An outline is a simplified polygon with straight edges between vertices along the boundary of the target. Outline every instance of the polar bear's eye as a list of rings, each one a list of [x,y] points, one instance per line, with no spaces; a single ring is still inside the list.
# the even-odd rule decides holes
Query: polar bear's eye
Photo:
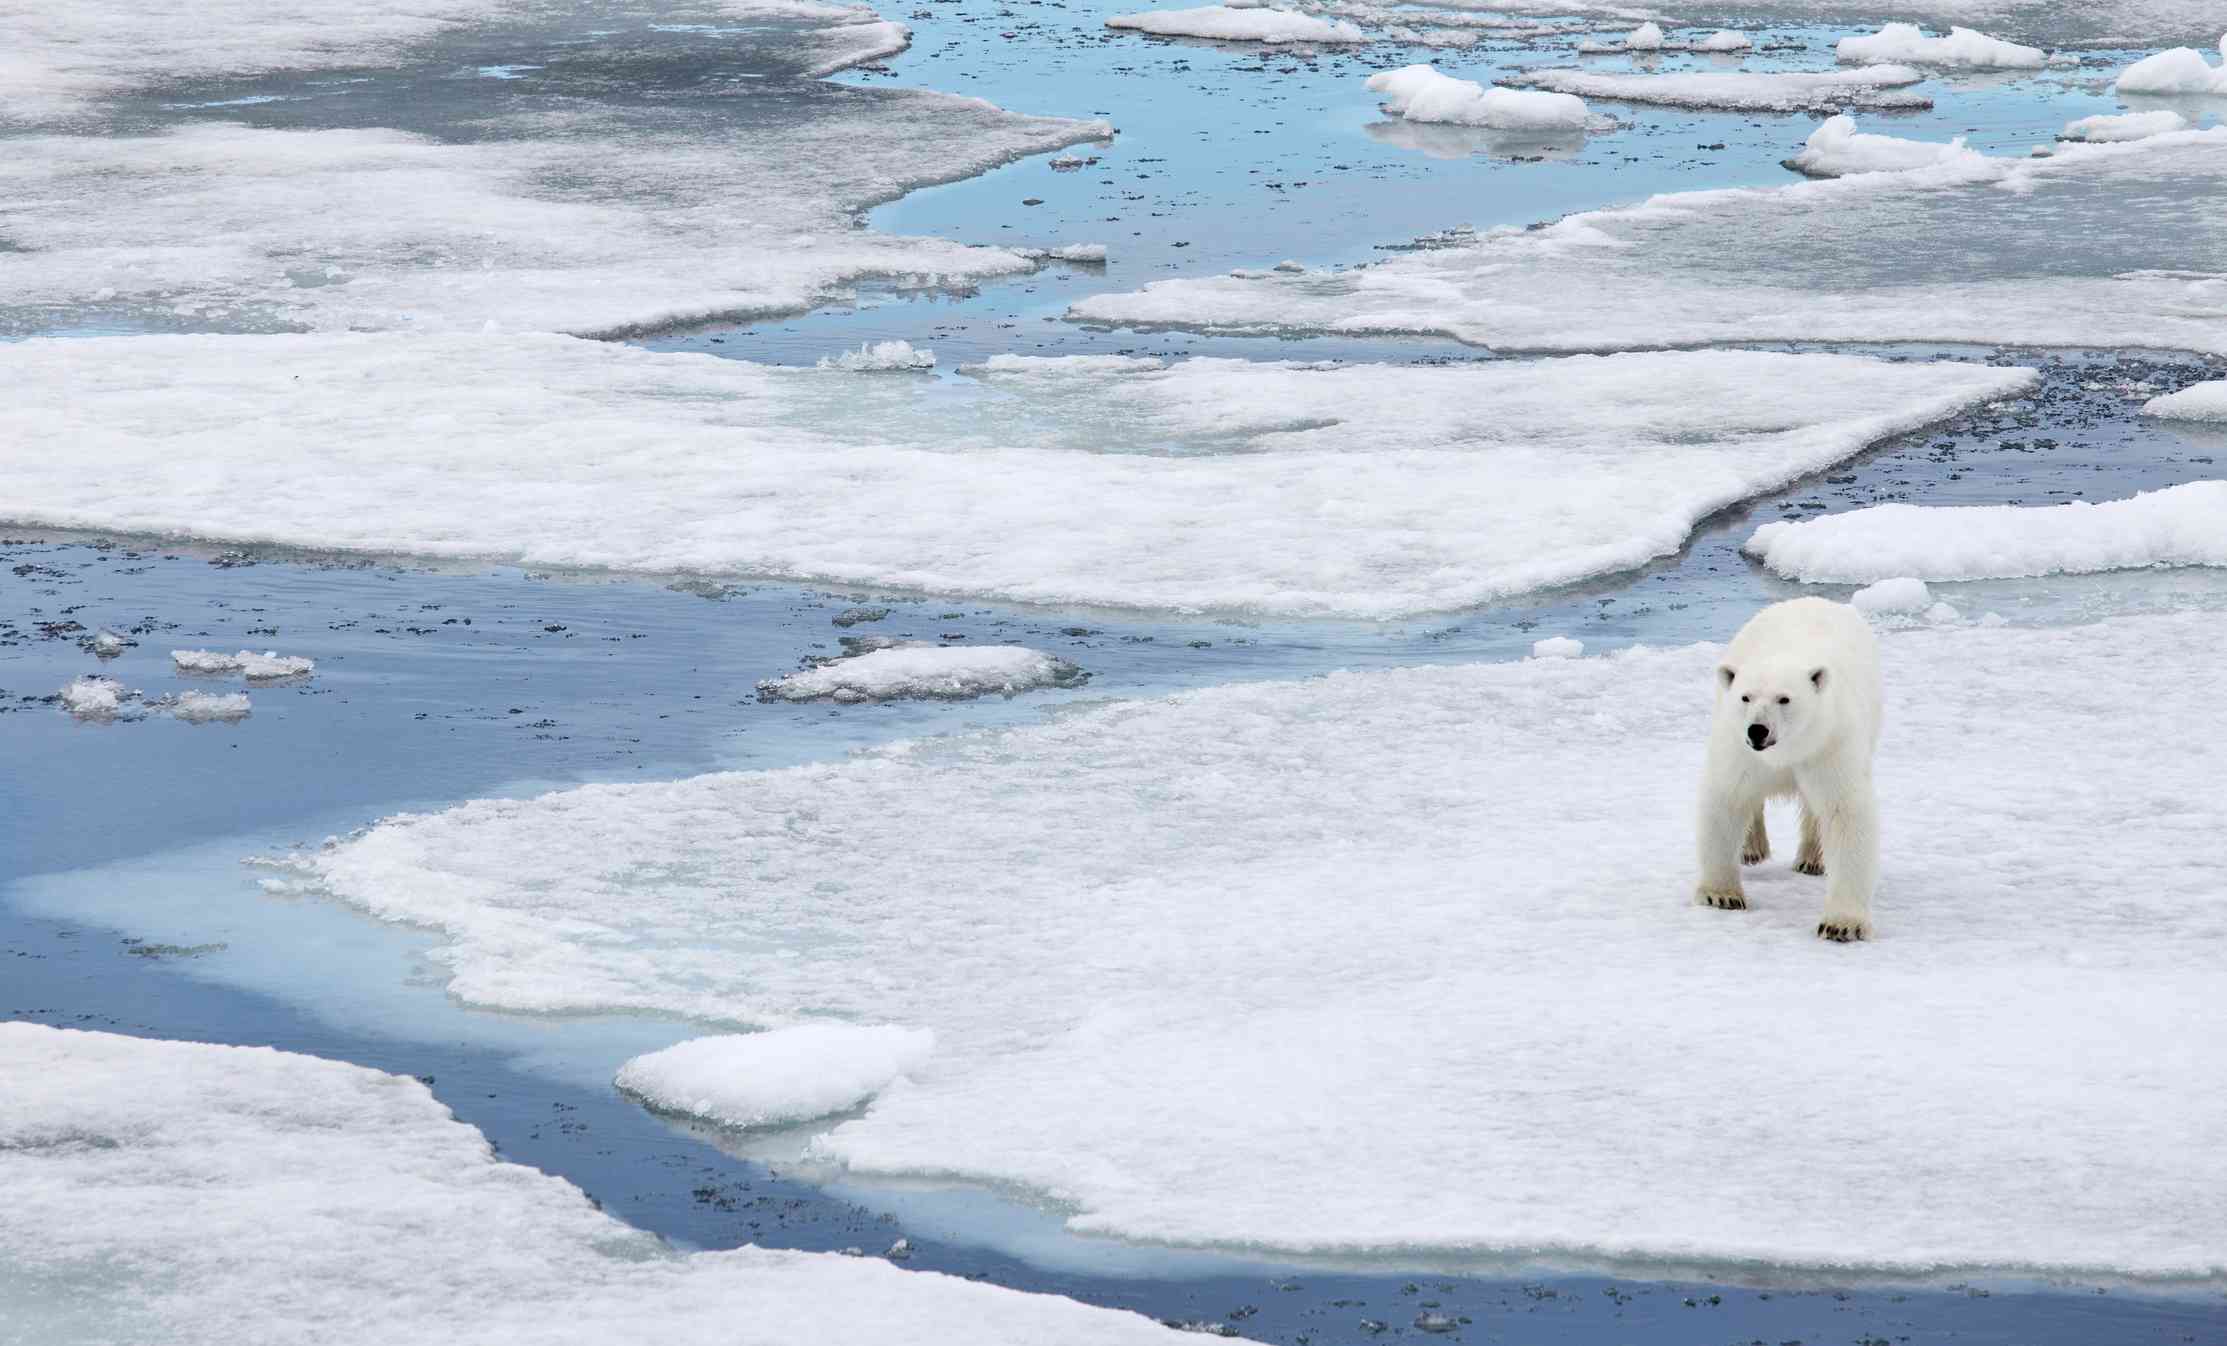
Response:
[[[1791,704],[1788,696],[1782,695],[1777,698],[1778,704],[1783,705]]]

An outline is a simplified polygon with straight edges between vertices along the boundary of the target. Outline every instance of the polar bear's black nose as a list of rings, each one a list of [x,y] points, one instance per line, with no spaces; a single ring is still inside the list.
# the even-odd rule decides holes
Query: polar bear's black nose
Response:
[[[1760,724],[1751,724],[1747,730],[1747,735],[1752,747],[1760,752],[1765,746],[1770,732],[1767,726]]]

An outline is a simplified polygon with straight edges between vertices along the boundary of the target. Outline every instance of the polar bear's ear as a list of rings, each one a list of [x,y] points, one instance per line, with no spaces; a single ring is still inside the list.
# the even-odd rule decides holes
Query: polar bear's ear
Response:
[[[1817,667],[1810,672],[1809,679],[1815,691],[1822,692],[1827,682],[1827,669],[1823,667]]]
[[[1736,677],[1736,671],[1731,665],[1720,665],[1717,671],[1720,688],[1729,689]]]

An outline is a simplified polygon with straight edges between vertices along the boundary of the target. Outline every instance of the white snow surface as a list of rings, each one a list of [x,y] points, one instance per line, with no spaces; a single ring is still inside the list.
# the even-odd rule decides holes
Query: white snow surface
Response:
[[[1693,108],[1777,112],[1790,112],[1822,108],[1916,109],[1932,107],[1931,98],[1901,88],[1922,81],[1922,73],[1906,65],[1878,65],[1823,72],[1684,72],[1631,74],[1548,68],[1509,78],[1511,82],[1590,98]]]
[[[181,673],[201,675],[241,674],[251,681],[270,681],[306,676],[315,670],[315,660],[300,656],[284,656],[272,651],[242,650],[230,655],[205,650],[174,650],[171,654],[173,665]]]
[[[1877,940],[1851,948],[1813,938],[1823,882],[1791,874],[1790,814],[1776,817],[1781,857],[1752,873],[1744,915],[1692,905],[1691,800],[1720,646],[1361,673],[1111,705],[1019,731],[900,744],[836,764],[582,789],[399,817],[301,861],[309,883],[379,916],[440,930],[454,996],[512,1010],[640,1010],[780,1025],[829,1014],[933,1029],[936,1055],[813,1148],[859,1174],[948,1174],[1029,1186],[1071,1210],[1074,1229],[1143,1239],[1326,1252],[1471,1250],[1893,1270],[2000,1268],[2155,1276],[2227,1274],[2227,1058],[2217,952],[2227,933],[2218,877],[2227,702],[2189,694],[2227,661],[2227,622],[2192,613],[2064,629],[1930,627],[1883,639],[1889,726],[1877,768],[1886,820]]]
[[[1583,100],[1567,94],[1489,87],[1443,75],[1429,64],[1416,64],[1369,76],[1366,86],[1385,95],[1385,109],[1412,122],[1452,124],[1506,130],[1585,130],[1589,118]]]
[[[1154,324],[1215,331],[1439,334],[1502,350],[1589,350],[1767,341],[1923,341],[2060,346],[2169,348],[2227,355],[2227,233],[2218,228],[2218,203],[2227,190],[2227,129],[2211,128],[2114,145],[2069,145],[2045,160],[1994,159],[1761,188],[1669,194],[1640,204],[1572,215],[1538,230],[1498,229],[1468,245],[1416,252],[1367,268],[1165,280],[1127,294],[1093,295],[1070,306],[1072,317],[1118,325]]]
[[[1787,166],[1817,177],[1834,177],[1873,172],[1899,172],[1948,164],[1969,164],[1984,157],[1965,146],[1961,136],[1945,144],[1860,132],[1854,119],[1845,113],[1832,115],[1807,138],[1803,149],[1787,162]]]
[[[1011,645],[936,645],[918,644],[875,649],[851,658],[838,659],[758,684],[763,696],[791,701],[826,699],[858,701],[904,698],[969,699],[994,694],[1010,696],[1038,688],[1074,684],[1082,673],[1073,663],[1026,647]]]
[[[2151,398],[2142,406],[2142,414],[2165,418],[2201,421],[2227,421],[2227,379],[2199,383],[2173,393]]]
[[[862,343],[860,349],[820,358],[816,367],[825,370],[838,370],[848,372],[906,372],[932,369],[936,362],[933,350],[925,347],[916,348],[908,341],[899,339]]]
[[[627,1061],[617,1074],[615,1084],[661,1110],[698,1117],[721,1125],[744,1128],[796,1123],[847,1111],[878,1094],[928,1060],[935,1046],[932,1031],[894,1026],[808,1023],[757,1033],[699,1037]]]
[[[1355,24],[1262,6],[1232,7],[1218,4],[1187,9],[1150,11],[1108,18],[1104,23],[1107,28],[1135,30],[1157,35],[1278,44],[1303,42],[1341,44],[1369,42],[1369,37]]]
[[[2191,124],[2183,114],[2169,109],[2148,112],[2121,114],[2101,114],[2070,121],[2059,134],[2061,139],[2094,143],[2123,142],[2187,130]]]
[[[2155,54],[2137,62],[2122,73],[2115,85],[2116,92],[2124,94],[2185,95],[2227,95],[2227,34],[2219,40],[2220,65],[2210,63],[2203,52],[2187,47],[2176,48]]]
[[[683,1346],[823,1346],[831,1342],[1116,1346],[1169,1342],[1173,1334],[1147,1319],[859,1258],[754,1248],[684,1254],[602,1212],[565,1180],[494,1157],[487,1142],[413,1079],[275,1050],[160,1041],[0,1022],[0,1250],[0,1296],[9,1326],[26,1342],[249,1346],[375,1340],[386,1346],[446,1346],[461,1342],[601,1343],[651,1340]]]
[[[1901,432],[2029,386],[2030,371],[1720,350],[1455,367],[1320,368],[1240,360],[994,359],[971,387],[787,369],[552,336],[324,335],[38,339],[0,348],[0,512],[20,523],[662,573],[759,574],[1034,602],[1374,618],[1459,607],[1634,565],[1677,549],[1697,519]]]
[[[2047,53],[2039,48],[2008,42],[1969,28],[1953,26],[1948,36],[1927,36],[1917,24],[1901,22],[1886,23],[1878,33],[1841,38],[1836,45],[1836,60],[1851,63],[1894,63],[1975,68],[2018,69],[2040,69],[2047,63]]]
[[[1760,526],[1743,547],[1777,574],[1809,581],[1858,582],[1903,574],[1936,581],[2089,573],[2126,568],[2227,565],[2227,480],[2193,482],[2103,503],[2076,502],[2044,507],[1879,505],[1802,521],[1779,521]]]
[[[874,234],[857,228],[855,212],[918,185],[968,176],[1024,155],[1111,134],[1108,124],[1015,116],[976,99],[890,90],[860,91],[812,118],[771,122],[742,134],[671,107],[596,109],[577,103],[490,127],[508,134],[454,144],[389,129],[277,130],[208,122],[150,135],[13,137],[0,165],[9,253],[0,273],[0,333],[43,331],[58,309],[126,316],[147,325],[205,330],[342,329],[478,330],[491,321],[505,328],[615,334],[691,320],[802,311],[867,276],[914,288],[944,286],[1031,270],[1033,260],[1010,249]]]

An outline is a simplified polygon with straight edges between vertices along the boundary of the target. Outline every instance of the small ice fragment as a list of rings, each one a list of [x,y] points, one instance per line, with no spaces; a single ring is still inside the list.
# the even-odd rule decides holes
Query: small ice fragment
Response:
[[[241,720],[251,713],[251,701],[246,693],[217,694],[188,690],[158,704],[177,719],[193,723],[225,722]]]
[[[1107,28],[1134,30],[1161,36],[1180,36],[1226,41],[1254,41],[1272,44],[1303,42],[1328,43],[1365,43],[1370,38],[1354,24],[1341,20],[1330,20],[1273,8],[1210,5],[1193,9],[1151,11],[1113,17],[1104,21]]]
[[[1640,51],[1660,50],[1664,44],[1664,33],[1657,23],[1650,21],[1643,23],[1624,36],[1623,45],[1627,50]]]
[[[900,1027],[813,1023],[755,1033],[698,1037],[628,1060],[617,1073],[615,1084],[656,1108],[734,1127],[777,1125],[809,1120],[853,1109],[927,1061],[936,1045],[932,1030]]]
[[[858,350],[820,358],[817,363],[819,369],[852,372],[899,372],[932,369],[936,363],[933,349],[924,347],[916,348],[907,341],[900,339],[862,344]]]
[[[1960,619],[1960,613],[1956,608],[1946,602],[1937,601],[1924,610],[1924,616],[1927,621],[1936,624],[1954,623]]]
[[[1996,611],[1987,611],[1978,620],[1978,624],[1989,629],[2009,625],[2009,620]]]
[[[1928,586],[1921,580],[1907,576],[1879,581],[1859,590],[1850,597],[1851,604],[1865,613],[1914,612],[1924,610],[1933,601]]]
[[[762,700],[804,701],[825,698],[847,703],[903,698],[968,699],[993,694],[1009,696],[1037,688],[1076,686],[1089,676],[1072,662],[1020,646],[933,646],[921,644],[895,646],[832,661],[757,684]]]
[[[101,660],[112,659],[121,655],[123,651],[136,643],[120,633],[103,627],[85,642],[85,648]]]
[[[1889,62],[1978,68],[2039,69],[2046,63],[2047,55],[2041,49],[2008,42],[1968,28],[1954,26],[1947,37],[1927,37],[1918,25],[1905,22],[1887,23],[1877,34],[1842,38],[1836,45],[1836,59],[1845,63],[1870,63]]]
[[[2183,114],[2170,110],[2158,110],[2150,112],[2092,116],[2069,122],[2060,133],[2060,139],[2091,143],[2112,143],[2142,139],[2155,135],[2187,130],[2191,124]]]
[[[1744,51],[1752,49],[1752,41],[1745,33],[1737,30],[1723,29],[1692,45],[1690,49],[1699,52],[1714,52],[1718,53]]]
[[[2186,420],[2227,422],[2227,378],[2194,384],[2177,392],[2152,398],[2144,403],[2140,413],[2146,416]]]
[[[178,672],[191,675],[218,676],[236,673],[244,675],[249,681],[273,681],[310,675],[314,670],[315,662],[307,657],[278,655],[275,651],[258,652],[242,650],[230,655],[204,650],[174,650],[171,657]]]
[[[846,628],[857,624],[881,621],[890,615],[891,609],[885,606],[855,606],[842,610],[831,619],[833,625]]]
[[[1585,647],[1582,641],[1568,637],[1556,636],[1535,641],[1531,648],[1532,657],[1543,659],[1569,659],[1581,657]]]
[[[2197,95],[2227,94],[2227,64],[2212,66],[2205,58],[2204,54],[2192,48],[2180,47],[2161,52],[2137,62],[2122,73],[2115,85],[2115,91],[2122,94]],[[2220,39],[2221,58],[2227,63],[2227,34]]]
[[[1583,100],[1571,94],[1513,90],[1444,76],[1428,64],[1416,64],[1370,76],[1366,87],[1385,95],[1385,110],[1412,122],[1463,125],[1502,130],[1585,130],[1589,116]]]
[[[74,717],[86,720],[110,720],[124,714],[135,693],[128,692],[115,679],[88,675],[78,677],[61,689],[60,698],[63,708]]]
[[[1817,177],[1836,177],[1875,172],[1896,172],[1959,163],[1985,169],[1986,157],[1966,147],[1962,136],[1944,144],[1859,132],[1854,119],[1844,113],[1829,117],[1808,137],[1801,152],[1784,162],[1786,167]]]

